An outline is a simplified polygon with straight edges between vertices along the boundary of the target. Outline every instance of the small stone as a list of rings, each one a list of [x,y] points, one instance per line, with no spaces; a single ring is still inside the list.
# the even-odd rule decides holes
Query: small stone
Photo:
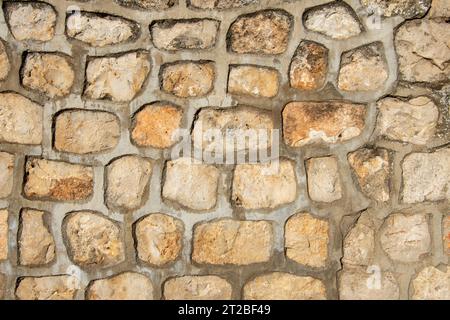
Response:
[[[176,50],[209,49],[215,46],[217,34],[220,26],[220,21],[211,19],[194,19],[186,20],[159,20],[152,24],[150,28],[153,44],[159,49],[172,51]]]
[[[0,274],[0,300],[4,299],[5,294],[6,290],[6,282],[7,280],[5,275],[1,273]]]
[[[388,216],[381,229],[380,242],[383,249],[391,259],[404,263],[421,261],[419,260],[430,251],[431,239],[428,223],[428,218],[426,214],[409,214],[395,213]]]
[[[313,158],[306,161],[306,166],[308,186],[308,191],[310,198],[314,201],[331,203],[342,198],[342,193],[341,180],[338,169],[338,163],[336,157],[325,157],[323,158]]]
[[[4,10],[6,19],[10,30],[16,40],[21,41],[25,40],[48,41],[54,37],[57,14],[51,5],[41,2],[15,2],[9,1],[4,3]]]
[[[183,238],[183,223],[179,220],[168,215],[162,214],[151,214],[136,223],[135,230],[136,248],[139,259],[149,264],[157,266],[162,266],[175,261],[181,254]]]
[[[338,88],[344,91],[374,91],[382,88],[388,78],[388,67],[383,54],[383,47],[381,43],[374,43],[343,53],[338,80]]]
[[[399,15],[406,19],[424,16],[430,7],[431,0],[360,0],[361,4],[367,8],[368,13],[381,15],[388,17],[395,16]]]
[[[14,171],[15,155],[4,152],[0,152],[0,198],[4,198],[8,197],[11,193],[13,188],[14,175]]]
[[[10,70],[10,64],[7,52],[5,46],[0,38],[0,81],[6,79]]]
[[[58,276],[30,277],[25,277],[19,280],[15,293],[17,298],[20,300],[71,300],[75,299],[75,296],[80,287],[79,281],[75,276],[60,275]]]
[[[363,148],[349,154],[348,159],[351,166],[357,178],[360,188],[365,195],[377,201],[384,202],[389,200],[390,188],[391,161],[389,153],[386,149],[377,149]]]
[[[180,61],[175,63],[163,65],[161,73],[161,89],[166,92],[181,98],[201,97],[207,95],[212,89],[213,91],[215,76],[215,67],[213,62],[205,61],[192,62],[188,61]]]
[[[240,221],[229,219],[203,223],[195,226],[194,233],[192,260],[196,263],[201,264],[224,265],[247,265],[257,263],[267,262],[271,257],[274,237],[271,223],[267,221]]]
[[[146,105],[135,114],[134,119],[134,123],[131,135],[133,143],[140,147],[150,147],[162,149],[171,147],[177,142],[183,114],[181,108],[175,106],[167,103],[154,103],[156,104]]]
[[[27,54],[22,69],[22,76],[21,81],[23,86],[30,90],[34,90],[45,95],[50,98],[54,98],[66,96],[70,93],[75,77],[74,70],[66,57],[62,55],[54,53],[43,53],[33,52]]]
[[[448,0],[433,0],[431,6],[431,8],[429,12],[429,17],[433,18],[444,17],[450,17],[450,1]]]
[[[89,300],[153,300],[153,285],[150,279],[141,274],[133,272],[126,272],[109,278],[94,280],[90,285],[87,291],[86,298]]]
[[[7,209],[1,209],[0,212],[0,261],[5,260],[8,258],[8,234],[9,230],[8,221],[8,213]]]
[[[73,261],[77,264],[83,267],[109,267],[117,264],[125,260],[124,247],[120,227],[114,222],[99,214],[87,211],[79,211],[68,215],[65,219],[64,224],[64,229],[67,241],[67,249]]]
[[[84,93],[88,98],[95,99],[109,99],[116,102],[126,102],[132,100],[138,93],[141,89],[150,71],[151,66],[149,59],[149,53],[145,51],[135,51],[109,57],[93,57],[87,62],[86,77],[86,85]]]
[[[189,7],[201,9],[227,9],[238,8],[253,4],[259,2],[259,0],[188,0],[187,2]]]
[[[148,187],[152,170],[152,165],[149,160],[136,156],[124,156],[113,161],[106,167],[106,178],[107,182],[106,187],[106,203],[109,208],[115,208],[121,210],[133,210],[138,208],[143,204],[145,191]]]
[[[297,194],[297,183],[294,165],[290,160],[282,159],[282,160],[264,164],[237,164],[234,173],[232,191],[232,200],[236,206],[248,209],[273,209],[279,206],[293,202],[296,198]]]
[[[216,204],[219,175],[219,171],[215,166],[202,164],[194,159],[188,158],[179,158],[179,159],[166,162],[166,174],[162,192],[163,198],[176,202],[183,206],[193,210],[207,210],[212,209]]]
[[[185,276],[181,277],[173,278],[164,283],[164,298],[167,300],[230,300],[232,296],[232,287],[227,281],[217,276]]]
[[[100,111],[76,110],[64,111],[56,116],[55,125],[55,135],[54,147],[59,151],[80,154],[85,154],[106,151],[112,149],[118,144],[120,136],[120,126],[119,119],[112,113]]]
[[[178,2],[175,0],[114,0],[120,5],[125,6],[133,8],[151,10],[162,10],[167,9],[175,5]]]
[[[293,215],[287,222],[285,228],[285,244],[286,256],[291,259],[300,264],[312,267],[324,267],[326,264],[328,256],[329,230],[329,225],[327,221],[314,218],[313,216],[307,213]]]
[[[424,96],[405,101],[395,98],[385,98],[378,102],[378,108],[380,112],[377,123],[377,133],[386,137],[391,140],[395,140],[403,142],[421,145],[426,145],[431,138],[435,135],[436,131],[437,123],[439,119],[439,110],[432,100],[427,97]]]
[[[443,232],[444,248],[444,252],[446,252],[450,257],[450,216],[448,216],[443,218]]]
[[[292,26],[292,16],[284,10],[265,10],[240,16],[233,22],[228,32],[229,48],[233,53],[250,54],[260,54],[271,55],[280,54],[286,51],[289,40],[289,36]]]
[[[285,143],[291,147],[299,147],[310,144],[344,142],[360,135],[364,129],[365,123],[366,109],[364,105],[339,102],[292,102],[285,106],[282,114],[283,120],[283,134]]]
[[[243,298],[246,300],[325,300],[327,297],[325,285],[320,280],[307,276],[298,276],[287,273],[278,272],[274,272],[265,275],[259,276],[252,280],[246,283],[243,289]]]
[[[230,67],[228,82],[228,92],[233,94],[242,95],[247,95],[257,97],[261,97],[270,98],[276,96],[278,92],[279,80],[279,75],[277,69],[247,65],[237,65]]]
[[[373,261],[375,250],[375,226],[373,221],[372,221],[370,213],[366,211],[367,212],[362,213],[353,228],[349,231],[345,237],[343,247],[343,256],[342,261],[344,265],[363,266],[369,266]]]
[[[290,86],[300,90],[317,90],[323,87],[327,78],[328,64],[328,49],[322,45],[311,41],[302,41],[296,50],[291,62],[289,72]]]
[[[47,215],[45,212],[31,209],[25,209],[21,212],[20,219],[20,223],[18,240],[19,254],[19,262],[21,265],[30,266],[44,265],[52,262],[55,258],[55,241],[45,221]]]
[[[434,267],[430,266],[425,268],[419,272],[416,278],[412,282],[412,292],[413,290],[412,299],[415,300],[450,300],[450,267],[446,267],[446,271],[442,271]]]
[[[25,196],[33,198],[54,200],[61,201],[65,201],[86,200],[93,194],[93,171],[91,167],[73,164],[64,162],[33,158],[26,162],[26,175],[24,189]]]

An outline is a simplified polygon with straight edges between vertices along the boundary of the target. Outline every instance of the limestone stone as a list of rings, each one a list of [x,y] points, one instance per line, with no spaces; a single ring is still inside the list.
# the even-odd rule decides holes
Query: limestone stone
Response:
[[[148,187],[152,170],[152,165],[150,161],[138,156],[131,155],[129,156],[124,156],[113,161],[106,167],[106,203],[109,208],[115,208],[121,210],[131,210],[139,208],[143,204],[145,191]]]
[[[191,7],[201,9],[229,9],[243,7],[249,5],[254,4],[259,2],[259,0],[188,0],[188,6]]]
[[[151,68],[148,52],[140,50],[121,54],[109,57],[93,57],[88,60],[86,72],[86,84],[84,93],[88,98],[95,99],[109,99],[116,102],[124,102],[132,100],[141,90]]]
[[[343,246],[343,256],[342,261],[345,266],[349,265],[358,266],[369,266],[373,261],[375,250],[375,226],[370,216],[370,213],[366,211],[361,214],[356,223],[347,234],[344,239]]]
[[[175,0],[115,0],[117,3],[123,6],[126,6],[138,9],[155,10],[162,10],[167,9],[175,5],[178,2]]]
[[[55,120],[54,147],[59,151],[80,154],[85,154],[106,151],[112,149],[118,144],[120,136],[120,126],[119,119],[112,113],[100,111],[76,110],[69,110],[58,114]]]
[[[383,249],[388,255],[393,260],[407,263],[420,261],[420,259],[430,251],[431,241],[431,237],[428,224],[428,218],[426,214],[412,214],[392,213],[386,219],[382,227],[380,235],[380,242]]]
[[[5,152],[0,152],[0,198],[8,197],[11,193],[13,188],[14,175],[14,171],[15,155]]]
[[[312,267],[325,267],[328,257],[329,231],[329,222],[315,218],[310,213],[300,213],[289,218],[285,227],[285,248],[286,256],[291,259],[300,264]]]
[[[232,295],[232,287],[227,281],[217,276],[183,276],[170,279],[164,283],[164,298],[167,300],[230,300]]]
[[[45,199],[60,201],[66,201],[85,200],[91,196],[93,192],[93,171],[91,167],[57,161],[34,158],[29,158],[25,167],[26,175],[24,189],[25,196],[32,198]]]
[[[248,65],[236,65],[230,67],[228,82],[228,92],[233,94],[254,96],[255,97],[261,97],[270,98],[276,96],[278,92],[279,82],[279,75],[277,69],[256,66]]]
[[[360,0],[361,4],[367,8],[368,13],[382,14],[384,16],[389,17],[398,15],[403,17],[406,19],[410,19],[416,17],[421,17],[426,14],[426,13],[430,7],[431,0]]]
[[[77,264],[83,267],[107,267],[115,265],[121,262],[125,259],[124,250],[124,245],[121,234],[121,229],[117,224],[103,216],[90,211],[79,211],[70,214],[65,218],[64,225],[64,230],[66,237],[66,243],[68,251],[73,261]]]
[[[232,23],[228,32],[229,48],[232,52],[242,54],[260,54],[271,55],[280,54],[286,51],[288,44],[289,36],[292,26],[292,16],[283,10],[265,10],[240,16]]]
[[[359,136],[362,132],[365,125],[366,109],[364,105],[343,102],[331,101],[329,102],[294,102],[287,104],[282,113],[283,123],[283,134],[285,143],[291,147],[299,147],[310,144],[325,143],[334,143],[343,142]]]
[[[450,300],[450,267],[446,267],[446,271],[442,271],[434,267],[430,266],[425,268],[420,271],[416,277],[412,282],[412,300]]]
[[[0,81],[6,79],[10,70],[10,64],[7,52],[5,46],[1,40],[0,38]]]
[[[443,234],[444,248],[444,252],[446,252],[450,257],[450,216],[448,216],[443,218]]]
[[[342,191],[341,180],[338,169],[337,159],[334,157],[325,157],[321,158],[313,158],[306,161],[308,191],[310,198],[314,201],[331,203],[342,198]]]
[[[243,289],[243,298],[246,300],[325,300],[327,296],[325,286],[322,281],[308,276],[297,276],[292,274],[279,272],[274,272],[264,275],[258,276],[254,279],[246,283]]]
[[[55,242],[50,230],[45,221],[46,212],[30,209],[24,209],[21,213],[20,218],[19,235],[18,239],[19,259],[19,264],[29,266],[44,265],[50,263],[55,259]]]
[[[183,223],[179,220],[168,215],[162,214],[151,214],[136,223],[135,232],[136,246],[137,254],[140,260],[152,265],[161,266],[173,262],[180,256],[182,247],[183,237]]]
[[[238,164],[235,169],[233,178],[232,193],[232,200],[236,206],[246,209],[273,209],[279,206],[293,202],[296,198],[297,194],[297,183],[295,171],[293,163],[289,160],[285,159],[278,160],[271,163],[251,164]]]
[[[87,291],[86,298],[89,300],[153,300],[153,285],[150,279],[141,274],[133,272],[125,272],[108,278],[95,280],[91,283]]]
[[[6,289],[6,282],[7,280],[5,275],[1,273],[0,274],[0,300],[2,300],[4,298]]]
[[[8,235],[9,231],[8,220],[8,213],[7,209],[1,209],[0,212],[0,261],[5,260],[8,258]]]
[[[73,300],[80,287],[79,279],[73,276],[63,275],[59,275],[55,276],[31,277],[25,277],[19,280],[15,293],[17,298],[20,300]]]
[[[429,17],[435,18],[438,17],[450,17],[450,1],[448,0],[433,0],[431,6],[431,8],[429,12]]]
[[[229,219],[225,219],[200,224],[195,227],[194,232],[192,259],[195,263],[201,264],[222,265],[248,265],[258,263],[267,262],[271,257],[274,237],[271,223],[267,221],[241,221]]]

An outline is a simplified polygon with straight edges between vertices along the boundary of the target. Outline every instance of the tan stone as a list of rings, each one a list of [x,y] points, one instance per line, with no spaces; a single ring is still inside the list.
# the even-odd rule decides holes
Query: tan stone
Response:
[[[8,213],[7,209],[1,209],[0,212],[0,261],[5,260],[8,258],[8,240],[9,232],[8,217]]]
[[[164,283],[164,298],[167,300],[230,300],[232,295],[232,287],[227,281],[217,276],[184,276],[170,279]]]
[[[76,277],[64,275],[59,275],[57,276],[31,277],[25,277],[19,280],[15,293],[17,298],[20,300],[73,300],[77,292],[80,288],[79,280]]]
[[[0,274],[0,300],[4,299],[6,288],[6,282],[7,280],[5,275],[1,273]]]
[[[450,267],[446,267],[446,271],[442,270],[442,271],[434,267],[430,266],[425,268],[420,271],[416,277],[412,282],[412,300],[450,300]]]
[[[7,78],[8,75],[10,70],[10,64],[7,52],[5,46],[0,38],[0,81],[1,81]]]
[[[248,95],[256,97],[261,97],[270,98],[276,96],[278,92],[279,82],[279,74],[276,69],[249,65],[238,65],[230,67],[228,82],[228,92],[240,95]]]
[[[399,15],[407,19],[410,19],[416,17],[420,17],[426,14],[427,10],[430,8],[431,0],[360,0],[361,4],[367,7],[368,12],[389,17]]]
[[[246,283],[243,289],[243,298],[246,300],[325,300],[327,296],[325,286],[322,281],[308,276],[298,276],[287,273],[278,272],[274,272],[265,275],[259,276],[252,280]]]
[[[443,234],[444,248],[444,252],[446,252],[450,257],[450,216],[448,216],[443,218]]]
[[[429,12],[429,17],[435,18],[438,17],[450,17],[450,1],[448,0],[433,0],[431,6],[431,8]]]
[[[31,158],[26,162],[26,175],[24,189],[25,196],[33,198],[63,201],[86,200],[93,194],[93,171],[91,167],[57,161],[47,160],[43,159]]]
[[[11,193],[13,188],[14,174],[15,155],[5,152],[0,152],[0,198],[4,198],[8,197]]]
[[[325,157],[323,158],[313,158],[306,161],[306,165],[308,189],[309,196],[314,201],[323,202],[327,202],[329,203],[338,200],[342,198],[342,192],[341,179],[339,173],[337,159],[334,157]]]
[[[234,265],[249,265],[249,264],[266,262],[271,258],[273,243],[273,231],[271,223],[267,221],[240,221],[229,219],[225,219],[200,224],[195,227],[194,232],[192,260],[196,263],[202,264],[223,265],[229,264]]]
[[[187,2],[189,7],[197,8],[202,9],[229,9],[242,7],[253,4],[259,2],[259,0],[188,0]]]
[[[124,6],[128,6],[134,8],[138,8],[150,10],[160,10],[167,9],[173,6],[178,1],[174,0],[114,0],[119,4]]]
[[[369,266],[373,261],[375,250],[375,226],[373,221],[372,221],[370,212],[367,211],[361,214],[353,228],[349,231],[345,237],[343,245],[343,256],[342,261],[344,265],[365,266]]]

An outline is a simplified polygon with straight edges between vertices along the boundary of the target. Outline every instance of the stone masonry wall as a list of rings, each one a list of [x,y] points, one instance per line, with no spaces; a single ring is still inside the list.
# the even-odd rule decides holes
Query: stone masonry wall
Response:
[[[3,1],[0,16],[0,299],[450,299],[450,96],[450,0],[351,0],[343,1],[299,0],[98,0],[88,1]],[[257,130],[270,133],[272,145],[279,153],[276,169],[264,161],[237,163],[213,163],[187,155],[173,158],[174,150],[181,145],[180,129],[188,130],[195,148],[221,150],[224,136],[225,147],[246,154],[264,149],[255,140],[239,146],[230,144],[244,132]],[[219,133],[216,137],[207,137],[208,132]]]

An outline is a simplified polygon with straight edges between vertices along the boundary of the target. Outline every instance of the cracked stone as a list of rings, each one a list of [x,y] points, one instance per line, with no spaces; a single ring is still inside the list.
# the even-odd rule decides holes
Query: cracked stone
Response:
[[[420,271],[416,277],[412,282],[412,292],[413,290],[412,299],[415,300],[450,300],[450,267],[446,267],[446,271],[442,271],[434,267],[430,266],[425,268]]]
[[[227,281],[217,276],[184,276],[170,279],[164,283],[164,298],[167,300],[230,300],[232,295],[232,287]]]
[[[80,282],[75,276],[60,275],[58,276],[30,277],[25,277],[19,280],[15,293],[17,298],[20,300],[71,300],[75,299],[75,296],[80,287]]]
[[[0,261],[5,260],[8,258],[8,233],[9,229],[8,222],[8,213],[7,209],[1,209],[0,212]]]
[[[342,189],[340,175],[339,175],[337,159],[334,157],[326,157],[322,158],[313,158],[306,161],[306,165],[308,188],[309,197],[314,201],[331,203],[342,198]]]
[[[276,96],[278,92],[279,80],[279,75],[277,70],[272,68],[262,67],[247,65],[236,65],[230,67],[228,82],[228,92],[234,94],[247,95],[257,97],[261,97],[270,98]]]
[[[387,17],[395,16],[399,15],[406,19],[424,16],[430,7],[431,0],[360,0],[361,4],[366,7],[369,13],[381,14]]]
[[[5,152],[0,152],[0,198],[4,198],[8,197],[11,193],[13,188],[14,175],[14,171],[15,155]]]

